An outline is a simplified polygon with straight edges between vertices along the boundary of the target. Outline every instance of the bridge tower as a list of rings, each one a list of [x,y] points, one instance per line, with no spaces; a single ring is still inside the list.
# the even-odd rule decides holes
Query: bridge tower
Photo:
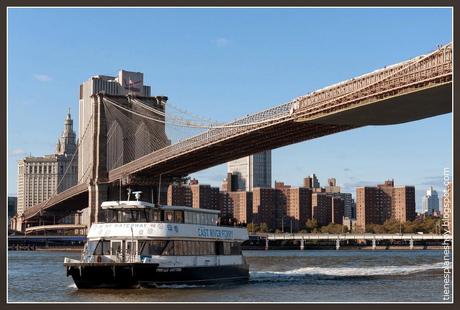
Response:
[[[119,167],[147,154],[160,149],[170,144],[165,132],[165,104],[168,98],[163,96],[150,97],[150,86],[143,85],[143,74],[139,72],[132,72],[121,70],[117,76],[94,76],[80,86],[80,110],[79,121],[80,125],[79,142],[80,147],[78,155],[79,167],[78,173],[79,183],[86,183],[88,187],[88,205],[82,216],[82,223],[89,225],[99,220],[99,209],[102,202],[106,200],[112,200],[126,199],[125,192],[121,195],[119,194],[123,186],[135,185],[141,178],[144,186],[153,187],[158,181],[158,176],[126,176],[114,184],[108,184],[108,174],[110,170]],[[146,115],[150,118],[144,118],[138,115]],[[136,111],[136,114],[128,111]]]

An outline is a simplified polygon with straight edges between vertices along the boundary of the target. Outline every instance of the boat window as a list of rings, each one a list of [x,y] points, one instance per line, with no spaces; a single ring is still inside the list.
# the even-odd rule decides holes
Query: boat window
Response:
[[[231,247],[229,242],[224,242],[224,255],[230,255],[231,251]]]
[[[199,223],[201,224],[205,224],[205,214],[204,213],[200,213],[200,219]]]
[[[216,241],[215,243],[215,247],[216,255],[224,255],[224,246],[222,241]]]
[[[111,251],[111,255],[119,255],[117,254],[121,253],[121,241],[112,241]]]
[[[150,222],[150,213],[148,209],[147,208],[143,208],[145,209],[140,210],[141,219],[139,220],[142,222]]]
[[[153,213],[153,221],[157,221],[157,222],[161,221],[161,211],[159,210],[154,210]]]
[[[166,211],[165,212],[165,222],[173,222],[174,216],[174,211],[170,210]]]
[[[166,241],[162,240],[141,240],[140,242],[139,240],[139,245],[138,249],[139,255],[146,256],[156,255],[160,255],[162,252],[166,244]]]
[[[129,256],[129,254],[136,255],[136,241],[126,241],[126,252]]]
[[[105,221],[108,223],[117,223],[118,221],[118,211],[114,210],[105,210]]]
[[[166,246],[163,250],[162,255],[169,256],[174,255],[174,242],[172,241],[167,241],[167,245]]]
[[[140,220],[140,214],[139,210],[130,209],[129,211],[130,213],[130,217],[132,222],[139,222]]]
[[[170,241],[169,245],[168,250],[163,252],[163,255],[192,256],[197,255],[215,255],[215,246],[213,241]],[[172,246],[173,242],[173,250],[171,250]]]
[[[93,254],[96,247],[99,241],[88,241],[87,246],[87,253]]]
[[[181,256],[182,256],[186,255],[185,248],[185,242],[183,241],[174,241],[174,255]]]
[[[183,213],[185,212],[178,210],[174,211],[174,213],[175,218],[174,222],[179,223],[183,223]]]
[[[231,255],[240,255],[242,253],[241,249],[241,245],[238,243],[231,243],[230,254]]]
[[[192,212],[192,223],[194,224],[198,224],[198,214],[196,212]]]
[[[192,223],[191,212],[189,212],[185,211],[184,213],[185,219],[185,223]]]
[[[99,240],[94,250],[93,255],[110,255],[110,241],[106,240]]]

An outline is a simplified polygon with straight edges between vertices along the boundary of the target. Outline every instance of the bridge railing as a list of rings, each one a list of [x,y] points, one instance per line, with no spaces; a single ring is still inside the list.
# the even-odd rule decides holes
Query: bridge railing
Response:
[[[451,78],[452,70],[452,45],[448,44],[427,55],[417,57],[405,62],[382,69],[373,72],[329,87],[300,98],[299,102],[295,105],[294,110],[299,115],[303,115],[331,107],[337,108],[339,104],[344,105],[351,102],[366,100],[370,97],[377,97],[390,91],[394,92],[401,88],[407,87],[413,84],[417,84],[446,76]]]
[[[397,81],[402,82],[406,82],[405,76],[401,77],[399,74],[408,72],[413,81],[420,79],[420,75],[429,75],[426,73],[439,74],[438,66],[442,66],[446,71],[451,71],[452,61],[452,44],[450,43],[427,55],[422,55],[404,62],[389,66],[383,68],[349,80],[335,84],[313,92],[305,96],[299,97],[299,109],[310,107],[314,107],[322,103],[354,93],[355,97],[359,97],[358,91],[364,90],[369,87],[389,79],[393,82]],[[414,71],[414,64],[416,67]]]

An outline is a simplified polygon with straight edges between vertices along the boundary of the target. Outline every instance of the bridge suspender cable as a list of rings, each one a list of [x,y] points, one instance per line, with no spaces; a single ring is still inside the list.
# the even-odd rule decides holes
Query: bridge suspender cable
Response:
[[[259,121],[246,123],[242,124],[229,124],[212,126],[208,125],[196,124],[189,121],[185,120],[181,122],[174,122],[166,121],[150,117],[129,109],[120,105],[112,100],[104,96],[104,101],[109,103],[120,109],[141,117],[160,123],[165,124],[182,127],[196,128],[211,129],[218,129],[233,128],[246,127],[265,124],[275,121],[281,120],[287,116],[283,115]]]

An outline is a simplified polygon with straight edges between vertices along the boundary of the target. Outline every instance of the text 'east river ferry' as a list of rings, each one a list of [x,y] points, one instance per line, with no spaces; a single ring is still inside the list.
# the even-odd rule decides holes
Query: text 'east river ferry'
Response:
[[[155,287],[172,284],[205,284],[247,281],[249,277],[249,267],[241,251],[241,245],[248,237],[246,228],[219,226],[219,211],[179,206],[161,206],[139,200],[141,192],[135,192],[137,201],[104,201],[101,206],[106,221],[93,224],[88,232],[87,241],[80,260],[65,258],[64,265],[78,288],[112,288]]]

